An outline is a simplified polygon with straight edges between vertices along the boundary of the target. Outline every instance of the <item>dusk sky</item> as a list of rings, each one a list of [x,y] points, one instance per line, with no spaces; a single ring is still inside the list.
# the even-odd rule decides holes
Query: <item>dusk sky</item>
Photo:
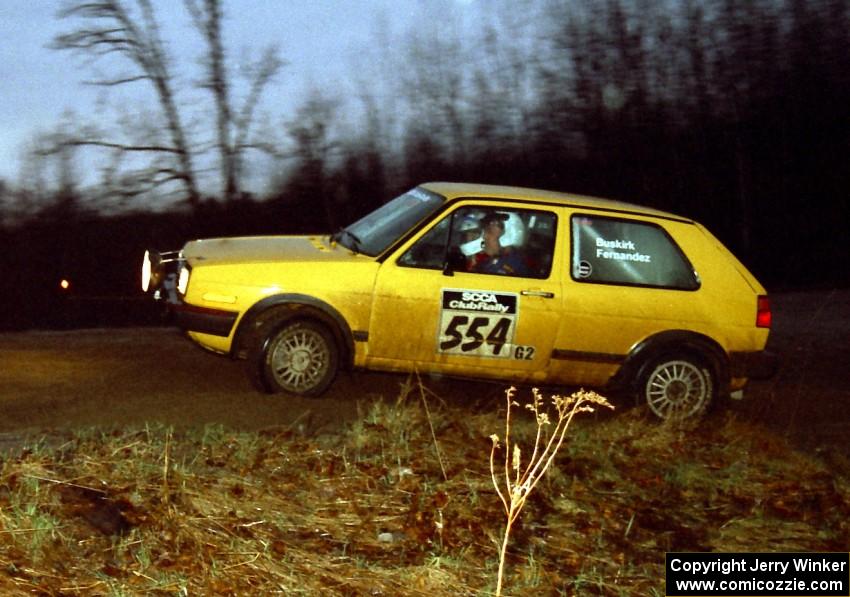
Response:
[[[331,95],[340,96],[339,90],[350,83],[349,75],[370,47],[418,27],[436,28],[466,20],[479,9],[476,0],[329,0],[225,0],[225,47],[233,66],[244,53],[255,58],[270,44],[278,44],[281,57],[288,63],[264,94],[263,111],[276,120],[290,116],[295,103],[303,99],[308,89],[328,90]],[[56,34],[70,29],[72,23],[55,17],[64,3],[57,0],[3,0],[0,4],[0,76],[3,82],[0,106],[0,177],[14,183],[19,181],[20,162],[29,142],[39,133],[54,131],[66,116],[74,122],[90,122],[93,115],[103,113],[99,100],[111,109],[117,104],[131,113],[134,102],[145,108],[154,105],[144,100],[145,84],[128,87],[104,97],[102,90],[82,84],[96,77],[94,67],[86,64],[85,58],[48,48]],[[182,1],[153,1],[163,30],[162,34],[181,82],[183,102],[209,101],[208,94],[191,85],[197,78],[197,57],[203,53],[203,42],[192,26]],[[100,63],[101,72],[108,73],[106,61]]]

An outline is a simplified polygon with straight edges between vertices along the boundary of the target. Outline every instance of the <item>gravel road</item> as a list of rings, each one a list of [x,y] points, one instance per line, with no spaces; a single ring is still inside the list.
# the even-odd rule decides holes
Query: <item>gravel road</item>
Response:
[[[361,372],[341,375],[326,397],[315,400],[257,394],[244,376],[241,363],[210,355],[196,348],[175,330],[166,328],[113,328],[51,332],[0,333],[0,445],[19,443],[22,432],[35,433],[74,427],[139,425],[151,421],[177,426],[216,423],[239,429],[251,430],[283,425],[308,427],[311,431],[326,430],[357,416],[359,403],[383,397],[396,398],[404,376]],[[744,400],[731,402],[727,407],[743,418],[761,423],[808,449],[830,448],[850,455],[847,438],[850,427],[850,291],[780,293],[773,296],[774,324],[768,347],[780,356],[782,364],[775,379],[752,383]],[[479,403],[501,398],[502,385],[441,380],[433,389],[445,399]]]

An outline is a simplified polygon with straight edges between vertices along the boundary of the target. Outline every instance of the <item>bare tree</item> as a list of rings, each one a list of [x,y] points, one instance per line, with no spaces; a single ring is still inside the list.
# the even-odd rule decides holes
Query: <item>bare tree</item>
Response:
[[[261,148],[257,145],[248,145],[247,140],[257,105],[264,89],[284,65],[276,47],[268,47],[259,60],[246,68],[249,80],[249,92],[238,115],[233,108],[222,31],[223,8],[221,0],[184,0],[186,8],[192,16],[195,26],[205,39],[208,48],[204,63],[206,74],[203,86],[213,94],[216,110],[217,144],[220,156],[224,199],[229,201],[237,197],[240,190],[242,155],[245,149],[250,147]]]
[[[190,205],[195,206],[200,200],[192,158],[180,113],[177,108],[173,76],[170,69],[170,61],[160,35],[160,27],[150,0],[135,0],[140,14],[136,16],[130,9],[128,0],[100,0],[96,2],[73,0],[59,14],[60,18],[74,21],[76,26],[69,32],[55,36],[53,47],[60,50],[68,50],[85,55],[95,60],[115,54],[122,56],[133,67],[133,71],[95,80],[90,83],[107,88],[145,82],[153,87],[160,106],[169,141],[164,143],[147,143],[139,144],[82,136],[73,142],[77,144],[104,147],[121,153],[146,154],[154,156],[140,175],[152,188],[176,181],[182,183]]]

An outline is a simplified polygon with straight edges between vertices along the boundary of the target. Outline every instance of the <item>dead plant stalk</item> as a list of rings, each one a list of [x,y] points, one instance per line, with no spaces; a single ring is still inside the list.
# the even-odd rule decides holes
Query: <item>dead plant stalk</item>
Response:
[[[430,430],[436,453],[444,480],[448,482],[448,478],[440,449],[439,443],[437,439],[432,420],[425,393],[425,389],[417,370],[416,374],[421,400],[423,404]]]
[[[550,432],[545,432],[551,425],[549,415],[543,408],[543,397],[537,388],[532,389],[532,401],[524,406],[535,416],[536,432],[532,454],[524,469],[521,462],[523,452],[517,443],[511,443],[511,414],[513,406],[520,406],[513,400],[517,388],[511,387],[505,391],[507,406],[505,420],[504,459],[504,490],[496,472],[495,454],[501,439],[495,434],[491,435],[490,471],[493,484],[505,510],[506,524],[501,546],[496,593],[497,597],[501,595],[506,555],[511,530],[530,494],[552,464],[563,442],[572,419],[578,413],[595,411],[597,406],[614,408],[606,399],[593,392],[578,391],[567,397],[553,395],[551,401],[557,413],[557,422]]]
[[[169,467],[169,452],[172,433],[170,428],[168,429],[166,434],[164,450],[163,464],[162,497],[162,503],[167,505],[169,500],[169,481],[168,477]]]

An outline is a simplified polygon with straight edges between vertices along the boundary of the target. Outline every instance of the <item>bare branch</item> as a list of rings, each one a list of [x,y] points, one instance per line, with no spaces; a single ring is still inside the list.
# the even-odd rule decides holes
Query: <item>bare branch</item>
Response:
[[[63,142],[63,146],[94,146],[119,150],[123,152],[155,152],[177,154],[182,153],[179,148],[160,145],[131,145],[105,141],[78,139],[70,139]]]
[[[122,85],[128,83],[146,80],[150,80],[150,77],[146,75],[139,75],[137,76],[127,77],[119,79],[104,80],[96,81],[83,81],[83,84],[93,86],[99,86],[108,87]]]

